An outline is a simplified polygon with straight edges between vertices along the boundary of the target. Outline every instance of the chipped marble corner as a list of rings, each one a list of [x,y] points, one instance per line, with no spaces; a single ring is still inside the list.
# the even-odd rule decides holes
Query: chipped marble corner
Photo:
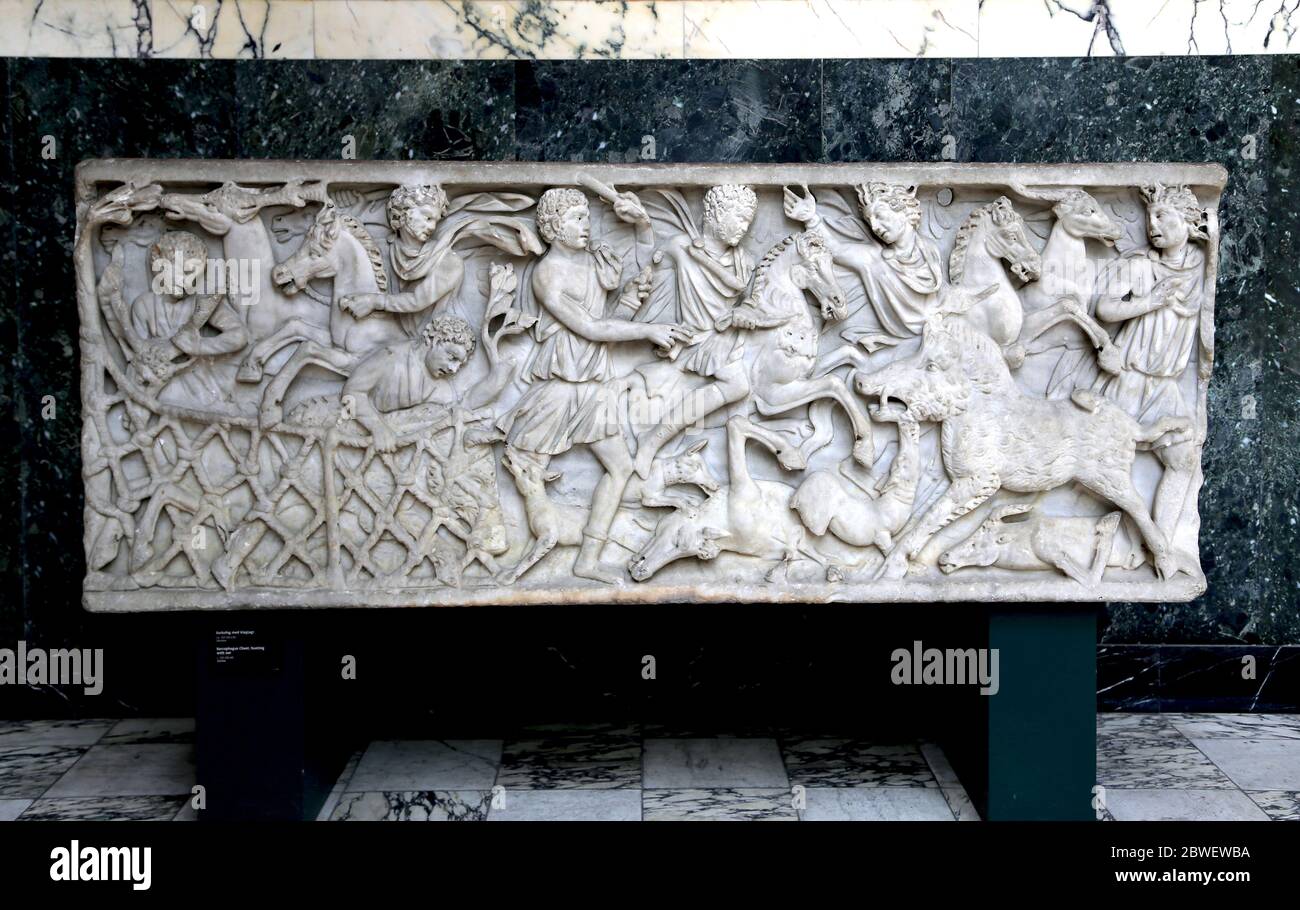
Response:
[[[501,163],[97,160],[78,167],[75,272],[81,330],[87,608],[99,611],[289,607],[655,602],[1184,601],[1204,591],[1197,532],[1224,168],[1205,164],[974,165],[605,165]]]

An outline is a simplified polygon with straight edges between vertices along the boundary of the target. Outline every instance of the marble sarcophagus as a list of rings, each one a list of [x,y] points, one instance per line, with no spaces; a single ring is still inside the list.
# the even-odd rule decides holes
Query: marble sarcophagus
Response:
[[[644,165],[96,160],[78,168],[75,262],[81,333],[87,608],[94,610],[694,601],[1186,601],[1205,589],[1198,553],[1198,496],[1212,354],[1221,166],[1192,164],[998,165]]]

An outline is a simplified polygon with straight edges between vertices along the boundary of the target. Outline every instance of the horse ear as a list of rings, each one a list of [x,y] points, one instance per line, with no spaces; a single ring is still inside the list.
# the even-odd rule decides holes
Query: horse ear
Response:
[[[695,454],[703,450],[708,444],[708,439],[704,438],[688,447],[686,451],[687,454]]]

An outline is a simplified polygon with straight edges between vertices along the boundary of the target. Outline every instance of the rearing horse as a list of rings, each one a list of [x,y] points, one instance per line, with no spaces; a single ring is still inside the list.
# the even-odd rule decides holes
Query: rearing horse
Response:
[[[953,313],[970,327],[988,336],[1002,348],[1011,366],[1016,367],[1023,361],[1024,353],[1018,343],[1024,319],[1024,311],[1017,291],[1003,265],[1004,260],[1014,275],[1023,282],[1036,281],[1041,271],[1041,258],[1028,239],[1024,222],[1007,197],[1003,196],[992,202],[975,209],[958,230],[949,262],[950,285],[968,293],[951,295],[940,308],[941,312]]]
[[[293,181],[275,189],[254,190],[229,182],[204,195],[166,194],[161,197],[161,207],[169,220],[195,222],[208,232],[221,238],[225,260],[251,263],[255,276],[254,287],[240,289],[244,295],[241,305],[235,307],[243,319],[254,343],[270,336],[289,320],[324,328],[328,312],[322,304],[305,297],[295,299],[281,292],[272,278],[273,267],[276,261],[267,229],[258,214],[262,208],[285,205],[300,208],[310,202],[324,203],[327,199],[323,185],[316,183],[305,185],[300,181]]]
[[[784,414],[800,406],[828,399],[841,404],[848,416],[855,436],[853,458],[867,468],[875,461],[870,419],[844,381],[834,375],[811,377],[819,349],[821,331],[808,309],[804,292],[810,292],[818,302],[823,320],[838,321],[846,315],[845,297],[833,274],[832,255],[822,235],[815,229],[790,235],[769,249],[755,269],[751,294],[731,312],[734,326],[758,332],[759,346],[749,370],[753,399],[758,412],[766,417]],[[797,451],[782,455],[782,463],[786,468],[806,466],[808,457],[831,441],[834,431],[829,408],[812,407],[808,413],[815,432]]]
[[[339,303],[344,295],[385,293],[388,285],[381,250],[360,222],[329,204],[322,207],[299,249],[272,270],[272,277],[282,292],[290,296],[303,290],[316,278],[332,278],[335,283],[327,333],[301,320],[291,320],[254,347],[249,362],[263,364],[280,349],[299,342],[297,350],[275,376],[263,393],[260,421],[265,428],[282,420],[282,402],[299,371],[309,364],[317,364],[346,377],[363,355],[389,343],[409,338],[395,314],[377,310],[360,319],[343,310]]]

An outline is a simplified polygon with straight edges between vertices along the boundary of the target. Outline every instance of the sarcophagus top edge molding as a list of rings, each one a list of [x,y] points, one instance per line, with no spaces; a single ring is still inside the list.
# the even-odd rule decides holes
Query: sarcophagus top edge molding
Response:
[[[1203,592],[1198,510],[1224,168],[1210,164],[632,164],[104,159],[78,165],[75,262],[81,331],[87,609],[105,611],[302,607],[663,602],[1185,601]]]

